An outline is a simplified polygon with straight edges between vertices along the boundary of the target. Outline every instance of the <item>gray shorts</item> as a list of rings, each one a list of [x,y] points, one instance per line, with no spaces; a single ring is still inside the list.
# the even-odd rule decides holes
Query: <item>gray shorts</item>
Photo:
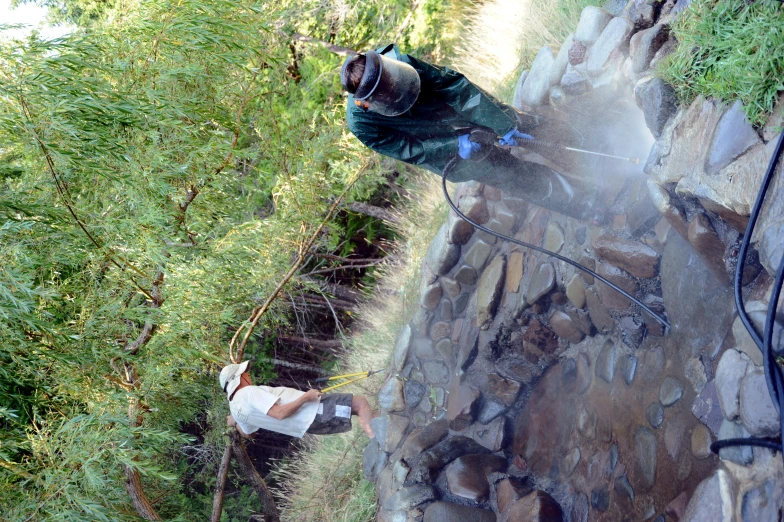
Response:
[[[343,433],[351,430],[351,406],[353,398],[352,394],[329,393],[322,396],[320,400],[319,411],[310,427],[308,428],[307,433],[321,435]]]

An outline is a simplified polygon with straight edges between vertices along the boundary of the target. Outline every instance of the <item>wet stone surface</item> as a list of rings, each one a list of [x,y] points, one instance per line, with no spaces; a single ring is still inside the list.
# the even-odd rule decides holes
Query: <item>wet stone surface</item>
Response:
[[[622,144],[611,141],[601,132],[586,133],[584,146],[629,155],[628,143],[642,143],[636,154],[649,160],[644,167],[599,160],[582,166],[565,157],[547,159],[588,173],[601,172],[605,185],[597,195],[611,211],[582,223],[477,182],[460,184],[456,198],[461,209],[480,224],[576,260],[640,299],[671,323],[668,330],[600,280],[554,260],[469,228],[451,215],[431,244],[422,269],[420,290],[411,321],[399,334],[379,403],[384,411],[372,423],[377,436],[364,453],[363,473],[376,479],[381,521],[419,522],[464,521],[713,521],[740,514],[744,521],[771,519],[784,498],[784,486],[765,451],[744,446],[721,449],[720,457],[709,451],[712,441],[774,434],[777,418],[766,393],[759,351],[736,316],[727,272],[744,219],[740,187],[731,186],[717,196],[724,176],[748,181],[768,146],[746,124],[738,107],[728,108],[713,100],[700,100],[679,109],[671,89],[648,69],[674,41],[667,35],[672,16],[689,2],[612,1],[613,17],[599,7],[586,8],[574,35],[554,59],[551,49],[541,50],[535,68],[522,81],[515,98],[546,104],[549,98],[567,113],[571,103],[613,99],[612,110],[602,113],[629,125]],[[752,302],[762,302],[771,262],[783,248],[781,202],[771,202],[772,224],[753,239],[760,248],[760,264],[743,282]],[[606,86],[611,77],[643,79],[636,85]],[[630,138],[646,126],[652,135]]]

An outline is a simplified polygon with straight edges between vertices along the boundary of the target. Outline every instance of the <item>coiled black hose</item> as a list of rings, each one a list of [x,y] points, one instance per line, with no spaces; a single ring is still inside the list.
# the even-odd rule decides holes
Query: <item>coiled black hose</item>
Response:
[[[448,174],[461,159],[458,155],[451,159],[442,172],[442,187],[445,198],[448,204],[457,215],[477,229],[499,238],[542,253],[571,265],[591,275],[609,286],[629,299],[637,304],[667,329],[671,328],[669,322],[657,314],[643,303],[613,283],[586,267],[570,259],[553,252],[537,246],[496,232],[473,221],[460,211],[449,196],[446,183]]]
[[[753,231],[760,214],[762,206],[784,147],[784,131],[780,136],[755,202],[740,250],[734,281],[735,302],[740,318],[757,346],[761,350],[766,381],[773,403],[780,417],[780,441],[754,437],[729,439],[714,442],[710,449],[717,454],[721,448],[736,446],[755,446],[767,448],[782,452],[782,442],[784,435],[784,378],[773,353],[772,341],[777,305],[784,281],[784,262],[780,263],[768,306],[764,328],[763,337],[758,334],[747,313],[742,299],[741,284],[745,261]]]

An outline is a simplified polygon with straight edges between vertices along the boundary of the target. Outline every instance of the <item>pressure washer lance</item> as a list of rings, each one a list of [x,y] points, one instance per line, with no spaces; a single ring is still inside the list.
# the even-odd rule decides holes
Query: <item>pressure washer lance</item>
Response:
[[[383,370],[370,370],[363,372],[358,372],[347,374],[319,378],[314,380],[315,383],[326,382],[342,379],[354,378],[328,387],[321,390],[322,394],[340,387],[369,377],[382,371]]]
[[[636,165],[640,163],[640,158],[619,156],[593,151],[561,145],[535,138],[523,140],[518,146],[532,145],[535,147],[549,148],[555,150],[564,150],[586,154],[593,155],[630,162]]]
[[[496,232],[473,221],[457,208],[449,195],[447,187],[447,178],[449,173],[462,159],[457,155],[449,161],[442,172],[442,187],[443,193],[447,202],[453,211],[461,218],[477,229],[503,240],[534,250],[569,264],[601,281],[638,305],[647,312],[658,322],[665,327],[665,331],[670,329],[670,323],[660,316],[639,300],[604,277],[598,274],[592,270],[570,259],[543,248]],[[532,140],[526,140],[527,143]],[[625,160],[628,158],[619,158]],[[504,151],[509,154],[508,150]]]

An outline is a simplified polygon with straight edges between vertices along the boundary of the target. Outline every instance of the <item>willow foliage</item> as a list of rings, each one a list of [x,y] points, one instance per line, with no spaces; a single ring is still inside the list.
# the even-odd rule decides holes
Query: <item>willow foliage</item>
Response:
[[[216,363],[226,360],[227,339],[286,272],[302,241],[318,226],[332,203],[369,160],[341,126],[343,110],[335,70],[341,59],[323,53],[299,57],[298,69],[307,83],[296,85],[292,78],[291,51],[278,32],[286,6],[251,0],[145,0],[129,13],[56,41],[3,41],[0,45],[0,419],[0,518],[12,520],[129,520],[137,518],[124,487],[124,468],[139,470],[149,498],[165,519],[204,519],[206,506],[183,493],[183,474],[207,470],[213,456],[205,449],[197,471],[187,471],[181,451],[192,442],[180,429],[206,410],[219,431],[224,411],[213,408]],[[333,223],[313,248],[334,249],[340,235],[340,227]],[[370,174],[354,186],[352,197],[369,194],[377,180]],[[286,319],[275,307],[265,318],[267,326]]]

